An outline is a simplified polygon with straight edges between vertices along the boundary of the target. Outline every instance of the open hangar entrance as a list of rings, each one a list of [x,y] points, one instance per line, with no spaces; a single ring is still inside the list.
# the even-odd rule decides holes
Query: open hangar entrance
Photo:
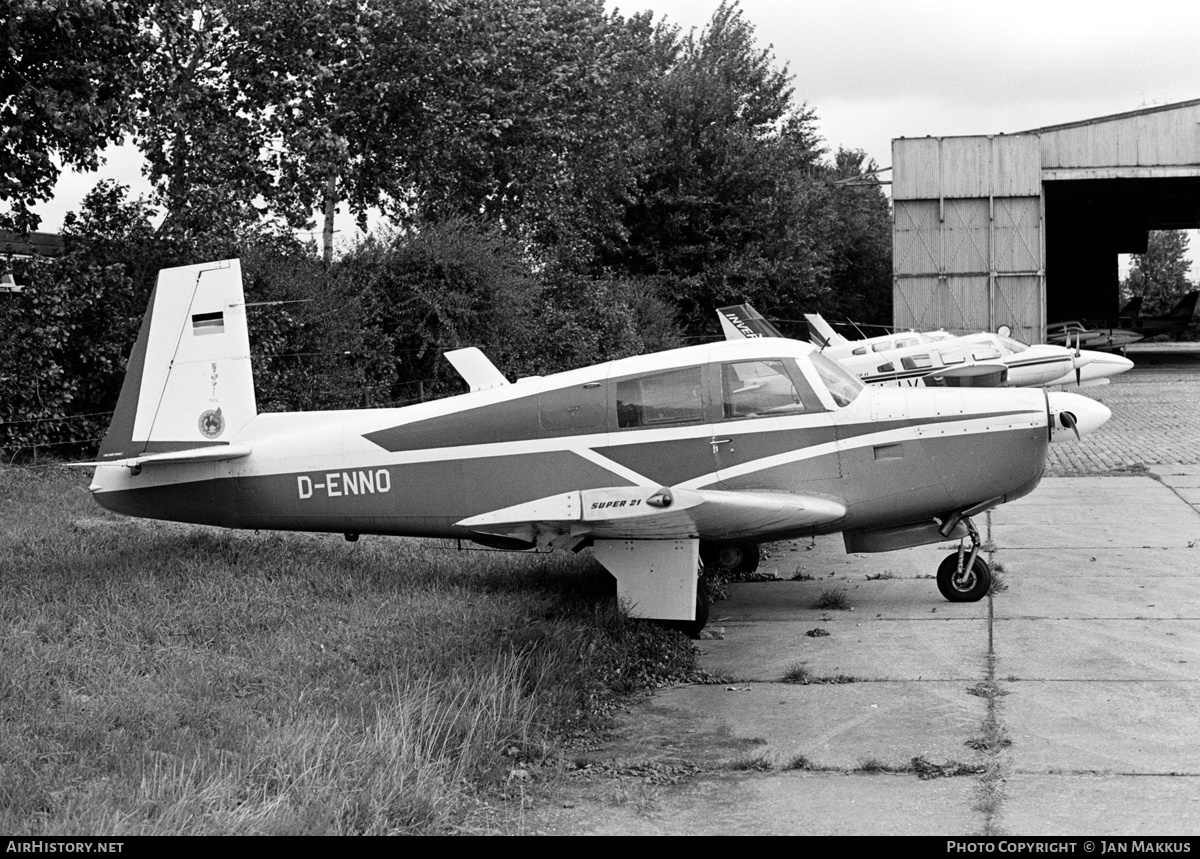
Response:
[[[1200,227],[1200,101],[1196,100],[1007,135],[898,139],[893,141],[893,320],[896,327],[970,332],[1010,326],[1020,339],[1041,343],[1048,323],[1074,318],[1109,319],[1119,311],[1118,254],[1145,252],[1148,230]]]
[[[1119,310],[1118,254],[1145,253],[1149,231],[1200,228],[1200,175],[1171,177],[1058,180],[1045,182],[1047,262],[1048,277],[1047,316],[1050,322],[1079,318],[1101,320],[1117,318]]]

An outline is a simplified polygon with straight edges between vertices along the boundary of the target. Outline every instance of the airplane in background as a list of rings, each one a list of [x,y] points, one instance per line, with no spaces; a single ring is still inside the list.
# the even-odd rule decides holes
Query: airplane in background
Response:
[[[849,340],[834,330],[820,314],[804,314],[809,331],[810,341],[821,348],[824,354],[837,360],[854,355],[865,355],[872,351],[882,351],[948,339],[954,336],[944,331],[932,332],[904,331],[855,340]],[[728,340],[753,337],[785,337],[778,329],[748,304],[741,304],[717,309],[723,333]]]
[[[752,570],[760,542],[841,532],[848,552],[877,552],[951,540],[960,544],[937,569],[938,588],[949,601],[979,600],[992,581],[972,516],[1033,491],[1043,475],[1048,447],[1069,429],[1081,434],[1101,426],[1111,415],[1107,407],[1076,394],[1027,390],[869,388],[812,345],[777,337],[723,341],[635,357],[512,383],[475,347],[446,353],[471,392],[399,408],[258,414],[239,261],[235,259],[162,270],[128,364],[119,402],[95,463],[90,489],[100,506],[127,515],[234,528],[342,533],[351,541],[364,534],[464,539],[494,548],[591,551],[617,581],[618,596],[634,616],[673,621],[695,635],[707,620],[707,601],[697,583],[702,561],[730,559]]]
[[[1133,367],[1129,359],[1107,353],[1053,345],[1030,346],[1003,335],[985,333],[955,336],[943,331],[931,332],[908,331],[851,341],[841,336],[818,314],[805,314],[812,342],[865,383],[871,385],[969,387],[1089,386],[1108,383],[1109,378]],[[727,339],[749,336],[781,336],[776,329],[746,304],[717,309]]]
[[[1122,310],[1118,319],[1094,324],[1082,319],[1056,323],[1047,326],[1047,341],[1053,343],[1069,343],[1072,339],[1078,345],[1100,350],[1122,350],[1127,346],[1145,339],[1163,334],[1183,332],[1191,323],[1200,295],[1200,291],[1191,291],[1166,314],[1158,316],[1140,316],[1142,297],[1136,297]]]

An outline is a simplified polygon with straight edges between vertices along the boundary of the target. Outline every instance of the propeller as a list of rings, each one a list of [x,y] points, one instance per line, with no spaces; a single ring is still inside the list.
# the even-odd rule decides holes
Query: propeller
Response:
[[[1081,357],[1081,332],[1076,332],[1076,342],[1072,359],[1072,363],[1075,371],[1077,386],[1081,386],[1081,367],[1079,360]],[[1070,336],[1068,333],[1066,344],[1070,349]]]
[[[1072,430],[1076,436],[1077,440],[1081,440],[1081,436],[1077,424],[1077,417],[1071,412],[1065,410],[1059,413],[1059,419],[1063,426]]]

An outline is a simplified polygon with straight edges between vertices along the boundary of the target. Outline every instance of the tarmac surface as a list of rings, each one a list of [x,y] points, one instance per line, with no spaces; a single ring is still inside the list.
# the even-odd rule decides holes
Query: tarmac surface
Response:
[[[591,764],[569,778],[566,797],[530,808],[525,831],[549,834],[901,834],[951,836],[1200,836],[1200,514],[1200,354],[1130,350],[1136,368],[1103,387],[1084,390],[1113,409],[1110,422],[1080,442],[1054,445],[1045,480],[1030,496],[979,517],[991,562],[1002,582],[999,592],[978,603],[954,604],[941,599],[933,579],[937,564],[956,544],[869,555],[845,555],[840,536],[775,544],[759,570],[777,579],[730,585],[729,599],[715,604],[699,662],[718,682],[667,689],[628,710],[607,744],[586,753]]]

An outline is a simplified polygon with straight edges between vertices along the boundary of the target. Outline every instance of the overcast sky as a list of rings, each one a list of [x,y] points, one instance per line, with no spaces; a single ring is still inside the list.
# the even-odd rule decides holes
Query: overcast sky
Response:
[[[832,0],[741,0],[744,16],[755,28],[761,47],[772,46],[780,66],[786,64],[795,79],[795,97],[814,108],[828,146],[863,149],[881,166],[891,165],[890,141],[895,137],[1009,133],[1200,97],[1200,2],[1196,0],[1145,0],[1135,3],[1087,2],[1056,0],[955,0]],[[685,29],[704,26],[719,0],[610,0],[609,6],[627,14],[648,9]]]
[[[828,146],[862,149],[882,168],[891,164],[890,142],[895,137],[1009,133],[1200,97],[1200,0],[1141,0],[1137,3],[1081,2],[1077,0],[954,0],[741,0],[744,17],[753,24],[762,47],[772,46],[780,66],[786,64],[795,79],[796,98],[816,111],[819,128]],[[630,14],[648,9],[687,30],[704,26],[720,0],[608,0],[608,6]],[[45,230],[54,230],[98,179],[96,174],[65,178],[53,204],[37,207]],[[104,172],[142,191],[136,153],[116,154]],[[1190,230],[1192,255],[1200,255],[1200,232]],[[1193,263],[1192,277],[1200,276],[1200,264]]]

